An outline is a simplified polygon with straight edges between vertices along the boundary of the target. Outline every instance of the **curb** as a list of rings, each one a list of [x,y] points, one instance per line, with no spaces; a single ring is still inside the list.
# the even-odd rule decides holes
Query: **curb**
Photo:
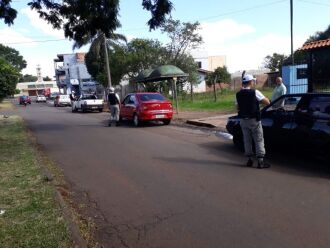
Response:
[[[187,120],[186,123],[192,125],[205,127],[212,128],[216,128],[216,126],[212,125],[213,124],[197,121],[191,120]]]

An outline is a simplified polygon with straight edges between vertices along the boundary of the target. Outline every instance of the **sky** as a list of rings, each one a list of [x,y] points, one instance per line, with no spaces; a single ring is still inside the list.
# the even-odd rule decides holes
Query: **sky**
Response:
[[[172,18],[185,22],[200,22],[201,26],[200,32],[204,42],[199,49],[207,52],[208,56],[225,55],[227,60],[227,67],[230,72],[262,68],[264,57],[275,52],[288,55],[290,51],[290,0],[189,0],[172,0],[174,8],[171,14]],[[24,74],[36,75],[36,68],[39,63],[42,70],[42,76],[54,77],[54,66],[53,59],[59,54],[78,52],[88,52],[88,45],[77,50],[72,50],[73,42],[65,39],[63,30],[55,30],[43,20],[39,19],[37,14],[29,9],[25,0],[15,0],[11,5],[18,10],[18,16],[13,25],[8,27],[1,19],[0,26],[0,43],[18,50],[27,62],[27,68],[23,70]],[[294,12],[293,28],[294,32],[294,49],[301,47],[308,37],[319,31],[324,31],[330,24],[329,14],[330,10],[330,0],[293,0]],[[146,23],[150,17],[150,13],[144,10],[141,5],[142,0],[120,0],[120,20],[122,27],[115,32],[125,35],[128,39],[139,38],[157,39],[166,45],[167,37],[158,30],[150,32]]]

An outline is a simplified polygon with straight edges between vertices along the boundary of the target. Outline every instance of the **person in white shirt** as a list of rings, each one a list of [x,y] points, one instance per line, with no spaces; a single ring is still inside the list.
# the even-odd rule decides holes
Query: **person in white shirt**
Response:
[[[252,146],[253,146],[253,140],[255,145],[256,155],[258,162],[258,168],[267,168],[271,166],[264,162],[265,151],[263,133],[263,128],[262,130],[259,102],[265,105],[269,105],[270,103],[269,99],[264,96],[260,91],[252,88],[253,82],[255,79],[252,75],[246,74],[242,79],[242,89],[236,94],[236,98],[238,114],[240,118],[240,124],[243,134],[244,145],[245,151],[245,155],[249,158],[245,166],[252,167],[253,165],[253,159],[254,154]]]

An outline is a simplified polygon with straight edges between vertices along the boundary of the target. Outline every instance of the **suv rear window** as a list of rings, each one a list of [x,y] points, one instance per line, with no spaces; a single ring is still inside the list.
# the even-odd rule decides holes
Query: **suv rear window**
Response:
[[[97,99],[97,96],[93,95],[83,95],[81,99],[85,100],[89,100],[89,99],[93,100]]]
[[[154,94],[143,94],[139,95],[140,100],[144,102],[149,101],[162,101],[166,100],[166,98],[160,94],[156,94],[156,93]]]

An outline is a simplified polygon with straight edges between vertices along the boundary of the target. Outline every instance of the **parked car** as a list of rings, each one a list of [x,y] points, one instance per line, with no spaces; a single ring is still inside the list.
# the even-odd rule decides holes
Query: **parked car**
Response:
[[[271,147],[288,148],[288,153],[293,149],[298,149],[307,153],[318,155],[325,158],[330,158],[330,93],[307,93],[303,94],[298,94],[284,95],[261,110],[261,120],[264,133],[265,143],[267,148]],[[243,140],[239,117],[235,116],[228,119],[226,127],[229,133],[233,135],[233,141],[236,146],[243,150]],[[272,106],[281,101],[283,107],[276,108]]]
[[[89,110],[97,110],[100,112],[104,111],[103,110],[103,99],[97,99],[99,98],[95,95],[91,94],[84,94],[86,95],[81,95],[78,99],[72,102],[72,112],[76,112],[80,110],[83,112],[87,112]]]
[[[148,121],[155,121],[153,120],[162,121],[166,125],[170,124],[171,120],[173,116],[173,110],[172,103],[159,93],[133,93],[126,96],[122,102],[121,107],[120,118],[126,120],[133,120],[134,125],[138,126],[142,123]]]
[[[71,101],[69,95],[66,95],[62,94],[64,95],[60,94],[62,95],[57,95],[54,100],[54,107],[63,106],[71,106]]]
[[[29,104],[31,104],[31,98],[29,96],[23,95],[24,96],[20,96],[19,99],[19,103],[20,105],[28,103]]]
[[[36,102],[46,102],[46,97],[43,95],[38,95],[36,98]]]

